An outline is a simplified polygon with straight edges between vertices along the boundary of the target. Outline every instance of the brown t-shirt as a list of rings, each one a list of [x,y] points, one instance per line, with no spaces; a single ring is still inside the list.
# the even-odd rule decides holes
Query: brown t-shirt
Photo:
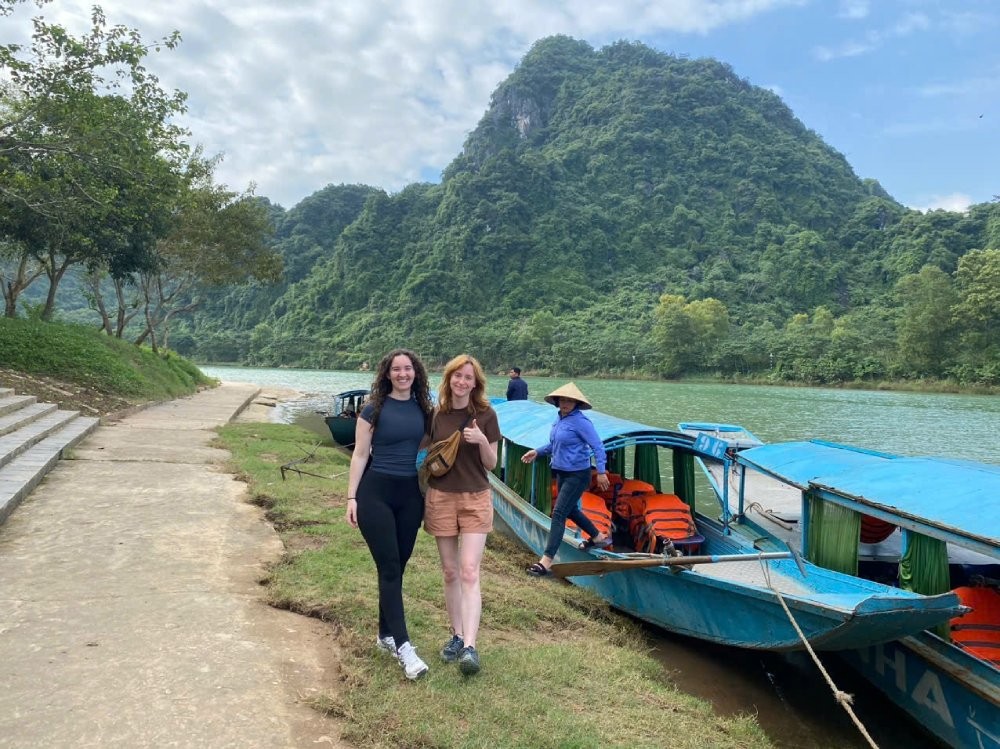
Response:
[[[455,464],[451,470],[442,477],[430,477],[429,486],[442,491],[455,492],[468,492],[481,491],[488,488],[487,472],[481,461],[478,444],[467,443],[462,439]],[[488,405],[486,410],[477,412],[474,416],[470,416],[467,410],[449,411],[438,411],[433,426],[432,442],[444,439],[462,427],[468,416],[467,426],[471,426],[474,418],[479,428],[485,435],[490,443],[499,442],[501,436],[495,411]]]

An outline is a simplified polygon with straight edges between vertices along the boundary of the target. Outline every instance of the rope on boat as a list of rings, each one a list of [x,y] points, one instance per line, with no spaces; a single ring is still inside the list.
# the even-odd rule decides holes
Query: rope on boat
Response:
[[[853,695],[839,689],[811,646],[811,645],[794,618],[781,593],[770,581],[770,571],[765,561],[761,558],[760,563],[763,569],[765,580],[769,588],[773,591],[804,646],[829,686],[837,703],[841,705],[872,749],[879,749],[877,744],[868,732],[864,725],[852,710]]]
[[[775,515],[773,510],[764,507],[757,502],[752,502],[746,507],[747,511],[756,510],[761,516],[770,521],[789,531],[794,530],[796,526],[794,524],[784,520]]]

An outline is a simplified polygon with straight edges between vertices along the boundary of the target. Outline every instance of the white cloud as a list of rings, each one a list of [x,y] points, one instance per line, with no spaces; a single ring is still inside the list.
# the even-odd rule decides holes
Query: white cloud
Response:
[[[928,97],[951,96],[983,96],[1000,90],[1000,72],[990,76],[982,76],[947,82],[927,84],[919,87],[917,91],[921,96]]]
[[[820,61],[825,62],[840,58],[853,57],[868,53],[883,47],[888,41],[908,36],[916,32],[929,30],[932,25],[930,19],[923,13],[907,13],[889,27],[882,29],[872,29],[865,33],[862,39],[850,40],[835,46],[817,46],[814,50],[814,56]]]
[[[885,135],[906,137],[928,135],[943,135],[968,132],[976,130],[981,126],[981,119],[970,116],[943,116],[899,122],[886,125],[881,129]]]
[[[852,20],[857,20],[865,18],[869,15],[870,7],[868,0],[841,0],[838,16],[840,17]]]
[[[929,196],[926,200],[922,201],[922,205],[916,205],[908,206],[914,209],[923,212],[934,210],[943,210],[957,212],[963,212],[967,210],[973,202],[972,198],[968,195],[961,193],[953,193],[948,195],[937,195]]]
[[[438,172],[450,162],[487,108],[491,92],[510,72],[535,40],[556,32],[590,40],[593,45],[665,31],[702,33],[782,7],[801,5],[803,0],[567,0],[541,3],[530,0],[221,0],[174,0],[168,4],[125,0],[99,0],[110,22],[138,28],[147,43],[180,29],[183,39],[179,49],[152,55],[146,64],[166,86],[188,92],[189,113],[182,120],[208,154],[225,153],[216,178],[237,190],[255,181],[258,193],[288,206],[327,184],[361,182],[394,191],[420,179],[421,172]],[[89,27],[91,0],[64,0],[38,8],[21,6],[5,27],[17,22],[28,30],[27,16],[38,13],[79,33]]]
[[[208,155],[225,154],[216,177],[236,190],[256,182],[257,192],[288,207],[329,183],[363,183],[395,191],[447,166],[488,107],[490,95],[539,37],[566,33],[598,47],[621,38],[651,40],[697,34],[711,48],[715,30],[722,45],[731,44],[731,29],[760,47],[754,34],[765,24],[786,27],[780,10],[794,11],[786,48],[792,56],[829,36],[831,23],[848,24],[855,34],[843,44],[816,48],[816,56],[825,60],[869,54],[894,39],[909,37],[907,51],[930,48],[937,38],[928,16],[895,11],[933,8],[934,26],[954,36],[992,28],[979,0],[915,3],[904,0],[841,0],[838,4],[799,0],[379,0],[173,0],[169,3],[131,0],[57,0],[38,9],[32,2],[20,5],[13,16],[3,19],[0,41],[27,40],[33,13],[64,24],[77,35],[89,27],[90,5],[99,3],[111,23],[137,27],[148,43],[179,29],[184,39],[178,49],[151,55],[147,62],[166,87],[188,92],[189,110],[183,121]],[[952,67],[950,57],[936,63],[934,83],[922,89],[896,76],[898,65],[866,77],[866,87],[877,81],[891,93],[902,91],[934,108],[902,107],[892,110],[903,122],[887,127],[833,84],[816,84],[812,93],[844,111],[863,111],[871,120],[863,135],[914,135],[906,147],[938,147],[918,144],[918,135],[945,133],[949,144],[963,142],[955,128],[983,131],[994,112],[969,100],[969,112],[951,114],[928,97],[973,92],[973,83],[987,92],[997,70],[985,63]],[[759,48],[761,64],[753,75],[782,97],[798,88],[787,67],[767,67],[765,49]],[[895,20],[875,23],[876,11],[884,18],[887,7]],[[712,55],[729,62],[727,46]],[[971,159],[953,158],[956,170]],[[992,48],[982,59],[995,60]],[[837,144],[850,154],[851,143]],[[812,63],[801,59],[803,71]]]

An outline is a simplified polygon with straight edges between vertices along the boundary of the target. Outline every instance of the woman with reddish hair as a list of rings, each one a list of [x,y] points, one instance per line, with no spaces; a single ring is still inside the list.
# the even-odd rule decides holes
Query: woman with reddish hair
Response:
[[[487,474],[497,464],[497,447],[500,437],[497,417],[486,397],[486,379],[480,363],[470,355],[463,354],[453,358],[445,367],[438,396],[438,406],[432,419],[431,442],[441,440],[461,429],[462,438],[454,465],[444,476],[430,478],[426,499],[424,527],[436,539],[444,581],[445,599],[452,635],[440,652],[444,662],[457,662],[462,673],[468,676],[477,673],[481,667],[479,654],[476,647],[482,607],[480,583],[480,567],[488,533],[493,529],[493,509]]]

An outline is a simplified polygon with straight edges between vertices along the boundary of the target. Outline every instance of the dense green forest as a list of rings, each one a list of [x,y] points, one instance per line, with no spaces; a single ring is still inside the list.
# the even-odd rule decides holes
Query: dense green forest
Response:
[[[965,213],[911,211],[896,203],[875,181],[858,179],[845,159],[800,122],[774,93],[748,84],[720,61],[682,59],[625,41],[599,50],[564,36],[539,41],[511,76],[496,89],[488,110],[438,185],[416,184],[394,195],[353,187],[327,187],[280,218],[278,246],[287,265],[304,256],[316,261],[309,271],[275,292],[230,292],[199,311],[173,341],[187,355],[265,365],[355,367],[396,343],[408,343],[435,363],[468,349],[497,369],[512,363],[547,372],[669,375],[746,375],[815,382],[947,377],[965,383],[1000,384],[1000,204],[982,204]]]
[[[169,322],[169,347],[195,360],[274,366],[354,368],[375,360],[391,346],[408,345],[436,365],[465,350],[496,370],[514,364],[538,372],[654,376],[714,376],[825,383],[934,379],[970,386],[1000,386],[1000,201],[976,205],[964,213],[911,211],[895,201],[874,179],[859,179],[845,158],[800,122],[776,94],[748,83],[721,61],[678,57],[625,41],[596,50],[584,42],[557,35],[537,42],[512,74],[497,87],[482,119],[437,184],[414,184],[395,194],[359,185],[330,185],[288,210],[258,198],[275,229],[270,248],[283,262],[284,274],[273,284],[265,273],[247,285],[204,283],[186,292],[189,304]],[[64,318],[86,320],[86,303],[66,304]]]

